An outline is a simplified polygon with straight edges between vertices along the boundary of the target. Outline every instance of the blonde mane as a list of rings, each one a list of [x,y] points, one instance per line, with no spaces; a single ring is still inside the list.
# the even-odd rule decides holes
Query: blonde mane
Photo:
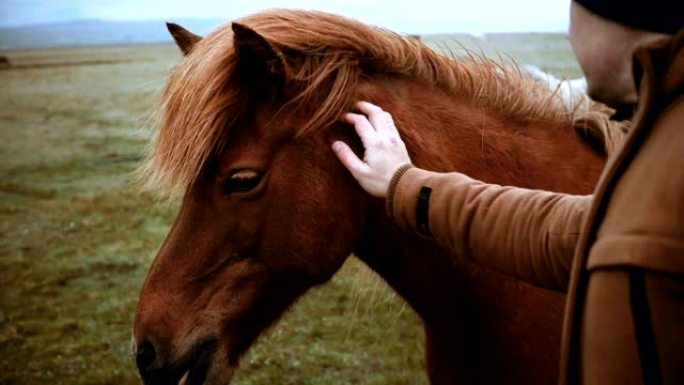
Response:
[[[516,121],[551,121],[572,124],[572,112],[548,89],[525,76],[514,66],[507,65],[473,54],[458,58],[437,53],[416,39],[406,38],[392,32],[338,16],[320,12],[285,10],[270,10],[235,21],[261,34],[273,47],[281,52],[293,78],[301,85],[286,107],[304,110],[313,105],[317,106],[308,123],[295,134],[305,135],[316,129],[327,127],[338,118],[345,109],[350,108],[355,87],[375,74],[409,78],[456,95],[473,104],[498,113],[505,119]],[[158,189],[185,189],[197,179],[206,163],[224,143],[228,131],[240,123],[248,106],[244,86],[239,84],[236,74],[238,58],[233,45],[233,32],[229,24],[217,29],[194,46],[192,52],[172,73],[163,93],[159,109],[159,128],[142,171],[147,184]]]

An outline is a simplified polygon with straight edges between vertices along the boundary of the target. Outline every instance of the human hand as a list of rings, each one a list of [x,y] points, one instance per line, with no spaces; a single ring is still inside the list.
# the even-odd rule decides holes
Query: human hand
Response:
[[[366,102],[358,102],[354,107],[363,114],[353,113],[347,113],[343,115],[342,120],[353,125],[362,142],[365,149],[364,160],[359,159],[347,144],[341,141],[336,141],[331,145],[335,153],[364,190],[376,197],[382,198],[386,197],[390,182],[395,172],[402,166],[411,162],[409,155],[390,114],[379,107]]]

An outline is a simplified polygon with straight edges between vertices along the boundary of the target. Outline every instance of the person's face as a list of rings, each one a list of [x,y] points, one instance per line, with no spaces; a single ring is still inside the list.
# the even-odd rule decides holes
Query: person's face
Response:
[[[632,74],[632,58],[635,42],[628,28],[598,16],[572,1],[570,12],[570,23],[569,36],[571,44],[581,68],[587,80],[588,92],[592,98],[612,106],[617,106],[636,103],[637,95]]]

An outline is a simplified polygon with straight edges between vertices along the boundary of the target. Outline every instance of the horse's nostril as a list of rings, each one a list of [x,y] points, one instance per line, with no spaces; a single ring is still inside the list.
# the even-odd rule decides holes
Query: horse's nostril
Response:
[[[145,340],[138,347],[136,353],[136,363],[139,370],[142,375],[153,363],[156,359],[156,351],[153,345],[149,341]]]

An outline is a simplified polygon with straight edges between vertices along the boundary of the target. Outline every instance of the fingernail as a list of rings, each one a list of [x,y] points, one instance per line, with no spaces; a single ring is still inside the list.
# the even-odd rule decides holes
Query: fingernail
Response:
[[[338,151],[341,147],[341,143],[337,141],[332,144],[332,148],[334,151]]]

